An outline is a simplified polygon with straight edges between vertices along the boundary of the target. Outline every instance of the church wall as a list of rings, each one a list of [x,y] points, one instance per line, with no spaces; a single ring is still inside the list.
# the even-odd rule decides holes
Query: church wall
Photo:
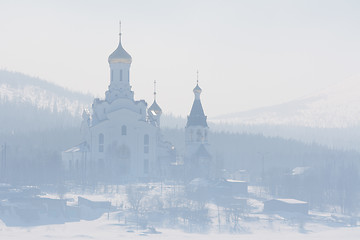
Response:
[[[116,172],[113,172],[114,175],[133,177],[145,177],[151,175],[153,163],[155,162],[156,150],[156,128],[144,121],[138,120],[141,119],[141,115],[128,110],[129,109],[122,109],[108,114],[108,120],[102,122],[92,127],[91,131],[92,135],[92,161],[96,162],[102,159],[107,166],[111,165]],[[104,135],[103,147],[102,148],[103,152],[99,152],[99,137],[100,133]],[[144,137],[146,134],[149,136],[148,143],[144,145]],[[148,173],[144,172],[145,165],[148,165]],[[126,127],[126,135],[123,135],[123,128]],[[124,169],[128,167],[128,171]],[[123,162],[119,164],[118,162]]]
[[[121,86],[127,86],[129,82],[129,75],[130,64],[120,63],[111,63],[110,66],[110,82],[111,84],[115,84],[120,87]]]

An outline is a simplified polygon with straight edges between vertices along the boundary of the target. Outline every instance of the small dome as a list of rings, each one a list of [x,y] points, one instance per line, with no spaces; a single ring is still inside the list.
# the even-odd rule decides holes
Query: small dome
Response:
[[[148,112],[152,114],[153,115],[160,115],[162,114],[162,110],[157,103],[155,99],[153,103],[150,107],[149,106]]]
[[[132,57],[126,52],[122,46],[121,41],[121,37],[120,35],[119,44],[116,50],[109,56],[108,61],[110,63],[124,63],[131,64],[132,60]]]
[[[195,88],[194,87],[193,91],[195,94],[198,93],[200,94],[202,91],[203,90],[199,87],[198,83]]]

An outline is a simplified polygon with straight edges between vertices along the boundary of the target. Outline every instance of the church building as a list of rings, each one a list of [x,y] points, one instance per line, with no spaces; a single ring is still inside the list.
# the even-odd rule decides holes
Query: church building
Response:
[[[159,161],[170,160],[175,157],[171,153],[173,148],[170,143],[163,141],[160,134],[160,122],[162,111],[156,100],[156,89],[154,89],[154,100],[152,104],[149,108],[145,100],[134,100],[134,93],[131,88],[130,81],[130,69],[132,61],[132,57],[126,52],[122,45],[120,32],[119,44],[115,51],[109,56],[108,61],[110,68],[110,83],[105,94],[105,99],[94,99],[92,106],[92,113],[84,110],[81,130],[83,141],[80,145],[74,147],[62,153],[62,158],[67,170],[78,178],[86,179],[93,178],[111,182],[143,178],[150,178],[156,176],[163,171],[160,167],[165,164]]]
[[[208,135],[209,129],[200,98],[202,90],[198,83],[194,89],[195,98],[185,129],[185,152],[181,162],[176,161],[175,147],[170,143],[163,140],[160,129],[160,123],[162,111],[156,100],[156,82],[154,82],[154,100],[149,108],[145,100],[135,100],[130,81],[130,70],[132,58],[125,50],[122,45],[120,32],[118,48],[109,56],[108,61],[110,68],[110,83],[103,99],[96,98],[93,103],[91,112],[84,110],[81,128],[82,143],[63,152],[62,153],[62,161],[69,178],[81,182],[99,181],[112,183],[137,180],[141,179],[146,180],[155,179],[174,178],[174,174],[169,169],[173,166],[178,166],[176,175],[190,179],[198,177],[206,178],[211,177],[212,158],[208,150]]]

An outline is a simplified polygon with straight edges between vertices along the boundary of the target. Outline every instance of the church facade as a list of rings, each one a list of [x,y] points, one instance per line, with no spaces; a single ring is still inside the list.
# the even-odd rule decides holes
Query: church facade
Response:
[[[125,50],[122,45],[120,32],[118,48],[109,56],[108,61],[110,68],[110,83],[105,94],[105,99],[94,98],[91,114],[87,109],[83,113],[83,119],[81,127],[82,143],[62,153],[62,160],[68,175],[81,181],[87,181],[91,179],[112,182],[137,179],[152,179],[169,176],[168,167],[176,161],[175,150],[171,143],[163,140],[161,136],[160,123],[162,111],[156,100],[156,90],[154,86],[154,101],[149,108],[145,100],[134,100],[134,93],[131,88],[130,73],[132,58]],[[192,177],[203,177],[208,176],[208,169],[201,166],[209,163],[211,156],[207,151],[208,141],[208,127],[200,99],[201,89],[197,83],[194,90],[195,98],[186,126],[185,137],[186,147],[182,163],[184,165],[183,169]],[[196,171],[201,174],[197,176]]]

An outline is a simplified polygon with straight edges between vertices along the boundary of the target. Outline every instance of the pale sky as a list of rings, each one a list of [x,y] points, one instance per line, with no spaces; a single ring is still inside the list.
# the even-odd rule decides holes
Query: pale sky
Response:
[[[203,90],[202,99],[205,112],[210,118],[220,114],[236,112],[280,103],[312,93],[360,72],[360,1],[330,0],[239,1],[183,0],[179,1],[159,0],[100,1],[78,0],[46,1],[34,0],[30,1],[0,0],[0,68],[20,72],[41,78],[73,90],[90,93],[102,98],[109,84],[109,69],[107,58],[116,49],[118,42],[118,21],[122,21],[123,45],[133,58],[130,79],[136,99],[145,99],[150,105],[152,101],[153,81],[157,81],[158,90],[157,99],[164,112],[184,116],[189,114],[193,98],[192,90],[196,83],[196,71],[199,70],[200,85]]]

